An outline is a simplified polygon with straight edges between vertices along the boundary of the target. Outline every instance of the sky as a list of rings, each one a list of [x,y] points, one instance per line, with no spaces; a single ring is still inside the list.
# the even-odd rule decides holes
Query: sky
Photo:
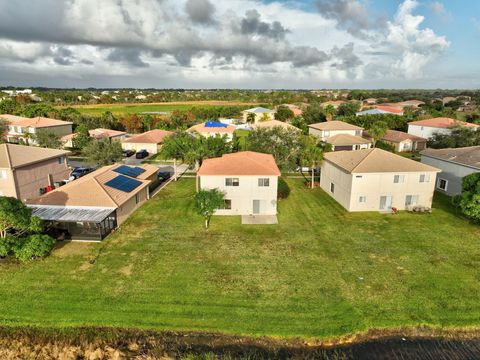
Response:
[[[92,87],[105,88],[224,88],[269,89],[371,88],[480,88],[480,0],[190,0],[38,0],[22,1],[0,0],[0,86]]]

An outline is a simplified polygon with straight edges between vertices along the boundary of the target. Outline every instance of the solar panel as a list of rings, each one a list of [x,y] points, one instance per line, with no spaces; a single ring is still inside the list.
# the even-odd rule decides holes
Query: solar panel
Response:
[[[141,174],[146,171],[146,170],[140,167],[132,167],[124,165],[122,165],[112,170],[123,175],[125,175],[136,178],[137,177]]]
[[[111,180],[105,183],[105,185],[124,192],[130,192],[143,183],[141,182],[122,175],[118,175],[118,176]]]

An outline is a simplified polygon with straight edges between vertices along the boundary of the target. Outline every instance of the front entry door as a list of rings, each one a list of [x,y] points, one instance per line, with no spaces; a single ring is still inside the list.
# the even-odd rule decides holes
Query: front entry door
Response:
[[[387,210],[391,209],[392,203],[392,196],[381,196],[380,199],[380,210]]]

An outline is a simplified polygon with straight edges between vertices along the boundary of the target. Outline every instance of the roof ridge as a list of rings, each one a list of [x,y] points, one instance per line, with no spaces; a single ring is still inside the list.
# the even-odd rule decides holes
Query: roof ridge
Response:
[[[361,160],[357,164],[350,172],[353,173],[356,168],[361,164],[376,150],[379,150],[376,148],[372,148],[370,149],[366,149],[366,151],[369,151],[367,155]],[[358,150],[356,151],[360,151],[362,150]]]
[[[12,164],[11,161],[9,149],[9,144],[6,143],[5,145],[7,157],[8,164],[10,169],[12,168]]]
[[[120,206],[113,198],[105,189],[101,183],[99,181],[96,176],[92,176],[93,179],[97,184],[100,188],[102,192],[106,195],[115,206]],[[102,174],[109,170],[108,168],[107,170],[101,173]]]

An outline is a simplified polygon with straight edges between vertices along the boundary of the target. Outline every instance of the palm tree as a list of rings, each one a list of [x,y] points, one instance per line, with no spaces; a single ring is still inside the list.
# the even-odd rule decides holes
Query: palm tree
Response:
[[[249,124],[255,123],[255,119],[256,117],[255,113],[248,113],[246,119],[247,123],[251,123]]]
[[[333,120],[333,117],[336,113],[336,109],[331,105],[327,105],[324,109],[324,113],[326,117],[327,121],[329,121]]]
[[[378,140],[379,140],[384,137],[388,130],[388,126],[386,122],[382,121],[377,121],[372,124],[372,125],[368,130],[369,135],[372,137],[373,141],[373,147],[375,147]]]
[[[309,166],[311,173],[311,188],[314,189],[314,176],[315,168],[320,165],[323,159],[323,151],[318,145],[317,139],[312,136],[306,136],[304,143],[304,148],[301,155],[301,160],[302,166]]]

